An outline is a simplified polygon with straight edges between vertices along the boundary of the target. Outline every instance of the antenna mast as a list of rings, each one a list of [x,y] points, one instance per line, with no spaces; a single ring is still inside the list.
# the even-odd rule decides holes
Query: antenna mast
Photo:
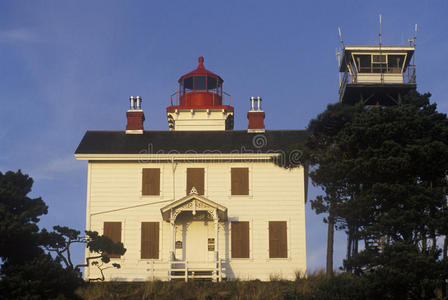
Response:
[[[340,74],[339,69],[341,64],[340,59],[341,61],[341,53],[336,47],[336,53],[338,65],[338,69],[339,81],[339,88],[341,85],[341,72]]]
[[[379,45],[381,49],[382,41],[382,16],[383,15],[379,14]]]
[[[339,70],[341,63],[341,52],[344,51],[344,44],[342,36],[342,32],[340,27],[338,27],[338,34],[341,45],[341,50],[339,52],[336,48],[337,62],[338,60],[338,66],[339,84],[339,88],[341,85],[341,72],[340,74]]]
[[[414,27],[414,33],[413,38],[408,40],[408,42],[411,44],[409,45],[414,47],[416,46],[417,32],[418,31],[417,24],[415,24]]]
[[[342,49],[343,51],[344,47],[344,44],[342,36],[342,32],[340,27],[338,27],[338,33]]]

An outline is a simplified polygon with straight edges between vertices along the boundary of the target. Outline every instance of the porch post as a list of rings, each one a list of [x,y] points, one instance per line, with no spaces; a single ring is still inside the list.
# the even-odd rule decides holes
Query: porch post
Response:
[[[214,219],[215,233],[215,250],[214,254],[215,256],[215,260],[214,265],[215,263],[215,268],[213,277],[214,281],[218,281],[218,279],[220,276],[221,271],[219,261],[219,221],[217,209],[215,209]]]
[[[174,261],[175,253],[175,217],[173,211],[173,209],[171,209],[170,216],[171,234],[171,241],[170,252],[170,256],[169,260],[172,261]]]
[[[170,220],[171,228],[171,256],[170,260],[174,260],[175,246],[175,224],[174,220]]]
[[[219,223],[218,223],[219,221],[217,213],[217,210],[215,209],[214,223],[215,229],[215,259],[218,260],[219,258]]]

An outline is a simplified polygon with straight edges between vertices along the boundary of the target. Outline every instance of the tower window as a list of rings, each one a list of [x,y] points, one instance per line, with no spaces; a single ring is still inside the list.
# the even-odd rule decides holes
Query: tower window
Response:
[[[191,77],[189,77],[184,79],[184,89],[187,90],[192,90],[193,88],[193,78]]]
[[[359,73],[371,73],[371,56],[370,54],[368,55],[356,55],[354,56],[356,65],[357,68]]]
[[[388,55],[388,71],[392,73],[401,73],[404,61],[405,56],[403,55]]]
[[[386,55],[373,55],[373,62],[376,63],[386,63]]]
[[[206,88],[206,77],[204,76],[195,76],[194,79],[194,89],[197,90],[205,90]]]
[[[207,77],[207,88],[208,90],[212,90],[217,88],[217,79],[213,77]]]

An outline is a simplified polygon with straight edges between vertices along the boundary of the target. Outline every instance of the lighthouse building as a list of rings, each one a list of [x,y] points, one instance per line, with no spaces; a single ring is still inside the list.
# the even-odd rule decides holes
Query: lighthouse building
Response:
[[[113,263],[120,263],[121,269],[111,268],[104,271],[107,280],[135,281],[142,280],[182,280],[207,279],[216,281],[237,279],[244,280],[269,280],[273,278],[294,279],[297,273],[306,272],[305,204],[307,191],[305,167],[300,164],[300,150],[293,147],[302,144],[307,136],[304,130],[266,130],[261,97],[251,97],[248,102],[248,125],[246,130],[234,130],[234,99],[223,90],[223,79],[204,68],[204,59],[200,57],[197,69],[181,77],[178,82],[178,91],[173,94],[166,110],[168,131],[144,130],[143,97],[130,97],[125,130],[109,131],[87,131],[75,152],[75,158],[88,161],[86,230],[97,231],[123,243],[127,250],[124,255],[109,254]],[[95,265],[85,269],[85,279],[96,278],[100,275]],[[86,256],[93,255],[86,250]]]

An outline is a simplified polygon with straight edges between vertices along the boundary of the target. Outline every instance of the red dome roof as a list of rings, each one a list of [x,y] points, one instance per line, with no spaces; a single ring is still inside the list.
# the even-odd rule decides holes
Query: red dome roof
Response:
[[[222,82],[223,81],[221,77],[218,75],[206,69],[205,68],[203,62],[204,64],[204,57],[200,56],[198,59],[199,64],[197,68],[197,69],[194,70],[180,77],[179,82],[181,82],[184,78],[201,75],[206,76],[219,78],[221,81]]]

